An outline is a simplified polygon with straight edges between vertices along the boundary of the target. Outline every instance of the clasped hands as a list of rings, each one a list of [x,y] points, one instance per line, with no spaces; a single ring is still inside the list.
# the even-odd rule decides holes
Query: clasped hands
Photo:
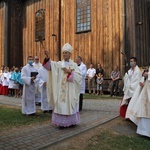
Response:
[[[148,72],[146,72],[142,75],[146,78],[148,77]],[[144,83],[140,82],[139,84],[142,88],[144,85]]]
[[[47,83],[45,82],[44,81],[43,86],[46,87]]]
[[[71,69],[63,68],[64,73],[66,73],[71,74],[72,70]]]
[[[148,72],[146,72],[142,75],[147,78],[148,76]]]
[[[35,78],[33,75],[31,78],[31,82],[33,85]]]

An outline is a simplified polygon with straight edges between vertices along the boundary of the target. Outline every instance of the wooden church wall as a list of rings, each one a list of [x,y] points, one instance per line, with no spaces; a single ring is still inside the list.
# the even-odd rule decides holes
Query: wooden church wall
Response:
[[[4,42],[4,2],[0,2],[0,68],[4,63],[4,45],[3,40]]]
[[[43,43],[44,46],[45,44],[45,48],[50,51],[51,58],[55,60],[58,60],[57,39],[51,35],[54,34],[54,33],[58,35],[58,1],[54,0],[41,0],[43,1],[37,0],[27,0],[24,7],[23,24],[23,48],[24,60],[24,64],[26,63],[26,59],[28,55],[32,55],[34,56],[38,55],[40,57],[41,61],[44,57],[41,45],[40,46],[40,42],[35,42],[35,14],[38,10],[43,9],[45,9],[46,10],[45,15],[45,34],[45,40]]]
[[[139,66],[148,65],[149,61],[150,61],[149,57],[150,53],[149,51],[150,47],[150,21],[148,12],[150,12],[150,6],[149,4],[148,6],[148,1],[150,5],[150,1],[150,0],[126,0],[126,52],[128,59],[128,61],[131,56],[136,56],[138,60],[138,64]]]
[[[16,2],[18,1],[1,1],[0,4],[0,66],[2,65],[6,65],[11,68],[13,66],[17,66],[19,67],[23,65],[22,58],[23,58],[22,47],[22,24],[21,26],[22,17],[18,18],[20,11],[20,10],[16,8]]]
[[[59,4],[60,0],[27,0],[24,5],[24,11],[23,22],[24,20],[23,29],[23,43],[24,65],[26,62],[26,57],[29,55],[38,55],[42,61],[43,57],[44,59],[43,52],[41,49],[40,43],[34,41],[35,37],[35,12],[42,8],[46,10],[45,16],[46,20],[45,29],[45,39],[44,44],[46,49],[50,51],[51,57],[54,61],[59,59],[59,49],[58,51],[59,36],[57,35],[61,35],[61,44],[61,48],[67,41],[73,46],[74,50],[72,55],[72,59],[75,59],[76,56],[79,55],[81,56],[88,67],[92,62],[96,66],[97,63],[101,63],[105,71],[105,76],[109,77],[114,65],[118,65],[122,71],[122,55],[120,51],[122,50],[122,0],[91,0],[91,31],[84,33],[76,34],[76,0],[61,0],[61,21],[59,19]],[[61,29],[61,33],[59,33],[59,22],[61,22]],[[55,38],[52,34],[56,34]]]
[[[9,14],[10,18],[9,27],[9,40],[8,38],[9,43],[8,58],[8,64],[11,68],[12,66],[21,67],[23,65],[23,61],[22,44],[22,9],[21,11],[22,7],[21,4],[16,1],[12,1],[10,4],[10,10]]]
[[[80,34],[75,36],[75,39],[81,39],[78,46],[74,47],[79,51],[77,53],[83,57],[88,67],[91,62],[95,64],[96,65],[97,63],[101,63],[105,71],[105,76],[111,77],[110,76],[110,74],[115,65],[119,65],[120,68],[122,68],[122,63],[121,58],[122,56],[120,52],[122,44],[122,2],[119,0],[108,0],[104,1],[102,0],[96,1],[98,0],[92,0],[91,3],[91,12],[92,10],[91,16],[92,20],[91,21],[91,32],[90,32],[86,34]],[[86,51],[84,52],[86,53],[81,53],[82,50]],[[84,44],[81,43],[83,42]]]
[[[139,65],[144,66],[149,64],[150,60],[150,29],[150,0],[138,0],[136,1],[135,2],[135,15],[136,13],[135,17],[136,23],[135,27],[136,33],[136,51],[137,49],[136,54],[137,56],[139,61]]]

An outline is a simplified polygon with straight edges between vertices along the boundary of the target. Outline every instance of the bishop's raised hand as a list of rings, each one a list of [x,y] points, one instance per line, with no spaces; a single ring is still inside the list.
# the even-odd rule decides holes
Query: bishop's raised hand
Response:
[[[47,59],[48,58],[50,57],[50,56],[48,51],[46,50],[45,49],[44,53]]]

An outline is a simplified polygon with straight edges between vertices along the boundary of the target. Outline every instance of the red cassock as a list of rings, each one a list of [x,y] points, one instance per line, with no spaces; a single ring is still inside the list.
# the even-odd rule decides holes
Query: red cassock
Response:
[[[1,92],[2,94],[0,95],[8,95],[8,86],[2,86]]]
[[[0,83],[0,95],[2,95],[2,85]]]
[[[123,105],[121,106],[120,104],[120,117],[125,118],[126,112],[128,105]],[[122,104],[122,101],[121,102]]]

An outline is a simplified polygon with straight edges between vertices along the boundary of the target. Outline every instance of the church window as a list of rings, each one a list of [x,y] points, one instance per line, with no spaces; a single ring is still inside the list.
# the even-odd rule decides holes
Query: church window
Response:
[[[91,29],[91,4],[90,0],[77,0],[76,3],[76,33],[85,32],[90,31]]]

